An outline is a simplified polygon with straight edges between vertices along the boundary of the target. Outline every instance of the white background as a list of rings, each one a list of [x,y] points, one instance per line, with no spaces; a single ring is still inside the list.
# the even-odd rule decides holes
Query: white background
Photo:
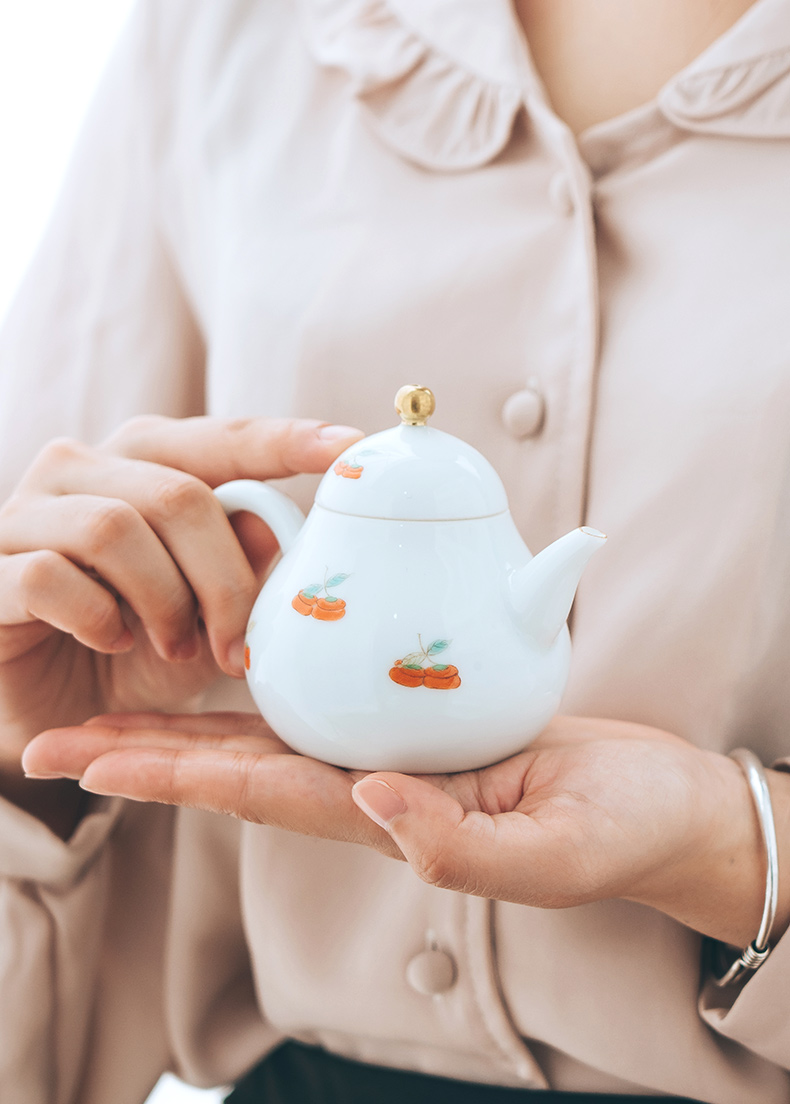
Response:
[[[112,46],[132,6],[132,0],[0,0],[0,320],[3,316],[41,234],[55,198],[84,113]]]
[[[39,240],[57,194],[84,112],[134,0],[0,0],[0,324]],[[167,1106],[221,1102],[225,1090],[198,1091],[167,1075],[158,1084],[148,1101]]]

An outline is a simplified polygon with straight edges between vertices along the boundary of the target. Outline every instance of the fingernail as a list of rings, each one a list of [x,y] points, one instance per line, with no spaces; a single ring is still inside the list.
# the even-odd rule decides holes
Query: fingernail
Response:
[[[135,644],[135,640],[131,630],[125,628],[122,634],[110,645],[110,649],[114,652],[119,652],[128,650]]]
[[[195,658],[199,648],[197,639],[193,636],[174,645],[171,652],[173,659],[177,661],[189,661]]]
[[[363,432],[356,428],[340,425],[325,425],[318,428],[318,435],[320,439],[327,441],[334,441],[349,438],[362,436]]]
[[[245,676],[245,657],[246,645],[244,637],[240,637],[233,642],[228,651],[228,663],[234,674],[238,676]]]
[[[114,793],[92,786],[87,786],[81,779],[78,782],[81,789],[92,794],[101,795],[109,795]]]
[[[382,781],[373,779],[364,779],[356,784],[351,791],[357,805],[375,822],[382,828],[389,831],[391,820],[407,811],[407,807],[401,795],[388,784]]]
[[[33,780],[49,780],[65,778],[63,773],[47,773],[24,771],[25,778]]]

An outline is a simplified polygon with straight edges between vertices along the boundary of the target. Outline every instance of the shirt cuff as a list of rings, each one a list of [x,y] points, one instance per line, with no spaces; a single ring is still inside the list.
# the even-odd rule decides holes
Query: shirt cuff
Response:
[[[704,986],[700,997],[699,1010],[704,1021],[719,1033],[739,1043],[759,1055],[785,1068],[790,1067],[790,930],[778,942],[765,962],[746,982],[721,989],[710,979]]]
[[[763,965],[747,976],[745,981],[722,989],[711,980],[705,983],[700,997],[699,1008],[702,1019],[719,1033],[743,1045],[755,1053],[786,1068],[790,1068],[790,929],[780,939]],[[783,758],[770,765],[774,769],[790,771],[790,758]]]
[[[65,842],[55,834],[41,821],[0,796],[0,878],[35,882],[56,889],[64,889],[78,880],[102,850],[124,808],[124,800],[116,798],[96,798],[70,839]]]

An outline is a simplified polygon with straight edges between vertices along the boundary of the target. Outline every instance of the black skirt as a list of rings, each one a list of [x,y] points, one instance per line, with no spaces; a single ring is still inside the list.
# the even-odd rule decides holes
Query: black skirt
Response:
[[[698,1101],[671,1097],[637,1097],[523,1090],[451,1079],[360,1063],[333,1055],[319,1048],[289,1042],[280,1046],[239,1082],[231,1094],[225,1099],[226,1103],[555,1103],[678,1103]]]

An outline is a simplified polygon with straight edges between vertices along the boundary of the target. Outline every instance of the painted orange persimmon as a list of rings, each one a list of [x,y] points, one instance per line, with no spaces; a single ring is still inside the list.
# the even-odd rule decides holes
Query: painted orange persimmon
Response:
[[[317,602],[316,597],[305,595],[304,591],[299,591],[292,601],[292,608],[304,616],[309,616],[312,612]]]
[[[425,670],[424,686],[436,689],[452,689],[460,686],[461,682],[457,667],[450,665],[451,666],[430,667]]]
[[[461,681],[460,676],[456,676],[449,680],[439,680],[426,675],[424,682],[424,686],[428,688],[444,690],[448,690],[456,688],[461,685]]]
[[[335,621],[343,618],[345,614],[346,602],[342,599],[336,598],[332,599],[326,598],[316,600],[316,601],[311,613],[315,619],[325,621]]]
[[[244,661],[245,669],[249,670],[251,666],[251,658],[250,649],[249,645],[245,645],[244,656]]]
[[[352,465],[344,461],[338,461],[334,467],[334,472],[338,475],[350,479],[359,479],[363,471],[363,465]]]
[[[389,677],[394,682],[405,687],[417,687],[422,685],[424,677],[424,670],[420,668],[414,668],[397,664],[389,670]]]

